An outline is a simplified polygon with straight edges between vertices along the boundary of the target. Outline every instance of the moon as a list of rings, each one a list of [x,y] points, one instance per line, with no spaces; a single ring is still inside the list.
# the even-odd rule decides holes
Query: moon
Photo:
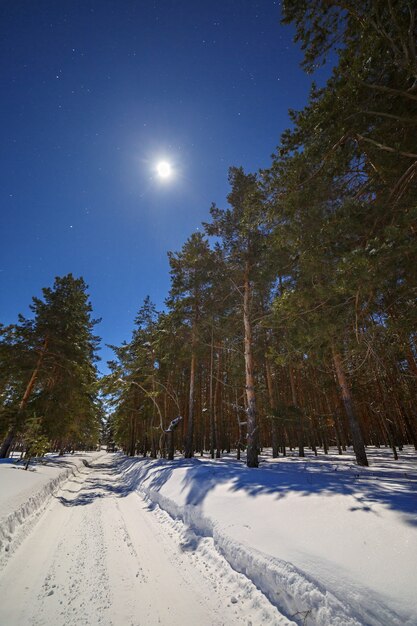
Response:
[[[166,161],[161,161],[157,163],[156,169],[157,173],[160,178],[165,179],[169,178],[172,174],[172,169],[170,164]]]

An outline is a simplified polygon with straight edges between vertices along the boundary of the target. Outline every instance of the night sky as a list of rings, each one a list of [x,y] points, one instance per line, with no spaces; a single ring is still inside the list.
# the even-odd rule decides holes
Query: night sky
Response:
[[[18,312],[28,315],[31,298],[53,283],[54,277],[71,272],[87,281],[95,316],[103,318],[96,330],[105,343],[120,344],[123,339],[129,339],[135,314],[147,293],[160,309],[169,290],[168,250],[179,250],[189,235],[208,218],[211,201],[225,207],[228,166],[241,164],[248,172],[267,166],[283,130],[289,125],[288,108],[301,108],[306,102],[311,79],[300,70],[301,51],[292,41],[293,28],[280,25],[280,2],[244,0],[18,0],[3,0],[0,5],[1,120],[0,167],[1,187],[0,322],[15,323]],[[159,160],[169,161],[174,171],[171,178],[161,181],[154,170]],[[112,352],[103,348],[101,371]]]

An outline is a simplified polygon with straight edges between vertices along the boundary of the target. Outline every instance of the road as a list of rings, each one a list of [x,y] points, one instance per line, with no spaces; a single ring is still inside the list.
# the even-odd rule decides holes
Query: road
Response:
[[[261,623],[281,626],[290,624],[244,576],[235,572],[214,548],[210,538],[198,538],[187,532],[183,525],[147,502],[135,491],[130,490],[125,483],[115,455],[106,455],[68,481],[54,497],[31,533],[12,557],[0,576],[0,624],[10,626],[58,626],[62,625],[141,626],[165,625],[174,626],[256,626]]]

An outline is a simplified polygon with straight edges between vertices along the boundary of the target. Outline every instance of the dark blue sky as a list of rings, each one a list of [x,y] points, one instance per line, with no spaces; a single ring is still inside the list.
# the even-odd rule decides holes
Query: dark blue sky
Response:
[[[248,172],[267,166],[283,129],[288,125],[288,107],[300,108],[305,104],[311,80],[300,69],[301,52],[292,42],[293,28],[280,26],[280,3],[266,0],[158,0],[3,0],[0,5],[1,125],[0,163],[2,232],[0,254],[0,322],[15,322],[18,313],[28,314],[32,295],[40,295],[41,287],[51,285],[55,276],[70,272],[86,280],[96,316],[103,320],[97,330],[105,343],[118,344],[130,336],[135,314],[147,293],[160,308],[170,287],[166,250],[178,250],[190,234],[207,218],[212,200],[223,207],[228,190],[227,173],[229,165],[242,165]],[[176,175],[164,184],[154,174],[155,163],[162,158],[172,162]],[[104,348],[102,358],[110,358],[110,352]]]

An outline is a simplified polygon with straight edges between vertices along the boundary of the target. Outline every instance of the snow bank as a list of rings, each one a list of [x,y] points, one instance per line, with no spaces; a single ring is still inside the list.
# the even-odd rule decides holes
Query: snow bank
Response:
[[[195,535],[212,537],[216,547],[235,570],[247,576],[281,612],[301,625],[334,626],[406,626],[417,624],[417,605],[415,594],[417,575],[417,456],[410,449],[398,463],[385,457],[385,451],[371,451],[372,467],[358,469],[349,455],[328,457],[265,459],[260,469],[252,470],[231,459],[216,461],[200,459],[170,461],[143,459],[125,459],[121,461],[125,479],[131,489],[135,488],[173,517],[182,521]]]
[[[100,457],[104,453],[79,453],[69,456],[48,455],[43,462],[33,461],[26,472],[21,464],[16,464],[16,459],[6,459],[0,461],[0,567],[4,566],[8,558],[22,542],[46,507],[51,497],[65,480],[81,471],[87,463]]]
[[[144,488],[141,492],[176,519],[180,519],[195,533],[201,536],[209,536],[213,538],[215,546],[237,572],[242,573],[255,584],[279,610],[290,619],[300,618],[297,623],[307,624],[312,623],[322,626],[357,626],[361,623],[350,616],[347,609],[335,596],[328,592],[315,581],[309,580],[305,574],[289,563],[261,553],[249,546],[237,542],[235,538],[227,534],[218,522],[214,522],[210,517],[204,517],[198,507],[191,505],[179,506],[172,500],[163,496],[158,491]],[[308,621],[309,616],[312,621]]]

